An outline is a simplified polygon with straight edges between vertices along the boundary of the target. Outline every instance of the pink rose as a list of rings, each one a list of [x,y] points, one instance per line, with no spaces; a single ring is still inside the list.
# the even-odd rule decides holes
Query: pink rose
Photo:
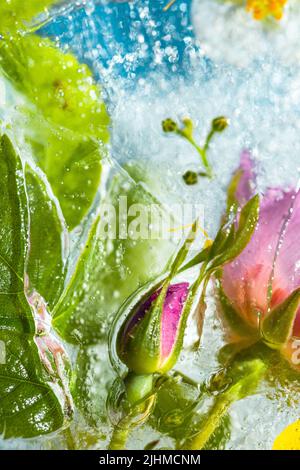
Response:
[[[221,278],[221,287],[229,303],[239,317],[259,335],[261,331],[262,321],[268,317],[272,312],[286,301],[293,292],[300,287],[300,201],[299,190],[292,188],[285,190],[278,188],[268,189],[261,200],[259,221],[255,231],[248,245],[236,259],[224,266]],[[244,151],[241,157],[240,170],[241,174],[235,194],[238,203],[241,207],[253,196],[255,184],[255,175],[253,162],[249,152]],[[291,326],[290,336],[283,347],[284,351],[290,350],[293,337],[300,338],[300,302],[297,303],[294,320]]]

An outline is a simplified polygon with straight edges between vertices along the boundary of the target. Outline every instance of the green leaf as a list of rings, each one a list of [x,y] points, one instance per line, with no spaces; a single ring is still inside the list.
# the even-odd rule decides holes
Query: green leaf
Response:
[[[235,258],[245,249],[251,238],[256,228],[259,217],[259,196],[256,195],[242,208],[239,219],[238,230],[235,229],[235,221],[231,224],[228,222],[222,225],[212,245],[207,252],[204,250],[198,256],[203,263],[198,277],[190,290],[181,319],[182,323],[186,322],[187,317],[193,306],[194,299],[201,284],[203,282],[202,292],[198,306],[198,328],[201,332],[203,322],[204,312],[206,307],[205,300],[206,290],[210,277],[219,270],[223,266]],[[224,301],[223,306],[228,321],[235,324],[235,328],[245,331],[246,325],[243,325],[243,321],[239,319],[234,310],[228,303]],[[191,266],[197,261],[197,257],[190,261]],[[177,346],[183,341],[183,337],[178,339]]]
[[[233,176],[229,184],[227,191],[227,214],[229,214],[233,211],[234,212],[237,210],[238,206],[238,202],[236,198],[236,194],[243,172],[239,169]]]
[[[95,140],[88,138],[84,139],[72,132],[57,130],[48,136],[49,148],[43,147],[43,157],[36,160],[45,172],[55,195],[59,201],[69,229],[70,230],[77,226],[87,213],[93,202],[100,183],[102,167],[101,159],[105,154],[105,149],[98,144]]]
[[[181,447],[182,449],[199,450],[206,448],[222,423],[223,419],[227,415],[232,404],[241,399],[250,396],[255,393],[260,383],[266,375],[268,366],[267,361],[255,356],[255,349],[250,348],[248,351],[244,351],[235,357],[232,364],[226,369],[217,373],[222,378],[221,383],[223,390],[219,390],[219,393],[215,394],[215,398],[213,403],[206,415],[202,415],[198,425],[195,426],[193,435],[184,441]],[[216,382],[216,375],[212,378]],[[216,392],[214,386],[212,391]]]
[[[101,297],[100,288],[100,266],[103,270],[104,260],[102,249],[103,247],[98,243],[97,236],[97,230],[99,222],[98,217],[93,224],[87,240],[76,265],[75,269],[63,295],[55,310],[52,324],[59,334],[69,342],[74,343],[83,343],[86,336],[93,342],[93,338],[98,339],[101,335],[101,324],[104,319],[101,318],[97,320],[99,313]],[[94,278],[95,274],[99,279]]]
[[[280,348],[286,343],[291,336],[296,315],[298,311],[300,303],[300,287],[293,292],[289,296],[285,301],[273,309],[265,318],[262,325],[262,334],[265,341],[271,346]]]
[[[28,237],[28,223],[27,200],[24,185],[22,165],[10,141],[7,136],[2,136],[0,142],[0,176],[1,180],[0,189],[0,330],[10,330],[20,333],[27,332],[25,333],[34,332],[35,328],[31,312],[24,295],[24,268],[27,249]]]
[[[228,377],[232,377],[232,384],[224,394],[233,402],[249,396],[256,392],[258,386],[261,381],[266,373],[268,367],[267,360],[259,358],[253,358],[253,359],[237,361],[233,366],[229,368]]]
[[[205,296],[206,290],[210,277],[221,267],[235,258],[245,249],[251,238],[256,228],[259,217],[259,196],[255,195],[242,209],[240,215],[238,229],[235,228],[235,222],[231,223],[227,222],[222,225],[213,243],[210,247],[204,249],[181,269],[181,272],[201,262],[203,263],[198,277],[190,290],[181,319],[181,322],[184,324],[191,309],[196,295],[201,283],[203,282],[202,294],[198,305],[199,321],[199,330],[201,330],[201,325],[203,321],[203,313],[205,309]],[[235,323],[235,327],[244,331],[246,327],[235,313],[233,308],[226,301],[223,306],[227,314],[227,320],[231,323]],[[183,341],[178,339],[177,346]]]
[[[3,136],[0,140],[0,305],[0,343],[1,347],[0,368],[0,432],[5,438],[20,437],[32,437],[55,431],[62,426],[66,419],[65,412],[69,417],[72,407],[67,388],[68,379],[65,373],[66,356],[61,345],[52,337],[45,307],[37,295],[28,302],[24,292],[24,271],[27,255],[29,231],[28,224],[28,208],[22,164],[7,136]]]
[[[45,173],[55,195],[59,201],[69,229],[71,230],[79,224],[90,208],[99,186],[102,166],[101,160],[106,154],[105,144],[109,139],[108,127],[109,121],[99,87],[95,84],[91,73],[86,65],[79,64],[73,55],[64,53],[53,45],[50,41],[31,34],[24,36],[15,36],[13,41],[3,40],[0,46],[0,66],[13,87],[9,96],[15,97],[18,113],[13,105],[6,113],[12,113],[13,131],[18,143],[24,146],[24,140],[30,145],[35,161]]]
[[[217,268],[229,262],[235,258],[245,249],[249,242],[256,228],[258,222],[259,216],[259,196],[257,195],[248,201],[248,202],[242,209],[240,215],[238,230],[236,231],[235,236],[231,241],[231,242],[222,253],[215,258],[210,266],[210,271],[213,271]]]
[[[160,440],[158,438],[157,440],[151,441],[147,444],[146,445],[144,448],[145,451],[148,451],[155,450],[156,446],[159,444]]]
[[[51,388],[50,381],[47,383],[34,340],[26,335],[15,332],[0,331],[0,341],[5,345],[6,357],[6,364],[0,364],[0,432],[4,438],[14,438],[18,437],[29,438],[38,436],[52,432],[62,427],[65,419],[61,404]]]
[[[48,39],[31,34],[14,36],[13,40],[3,40],[0,49],[0,64],[5,74],[14,84],[41,112],[43,116],[53,123],[75,132],[81,135],[93,137],[107,143],[109,136],[107,128],[109,120],[99,87],[94,82],[92,74],[87,66],[78,62],[74,55],[62,52]]]
[[[1,0],[0,9],[0,33],[11,33],[18,29],[23,29],[29,21],[35,17],[38,14],[46,10],[51,5],[59,2],[61,0]]]
[[[231,225],[227,224],[221,226],[220,230],[219,230],[215,239],[211,247],[209,254],[209,261],[214,260],[215,257],[219,255],[224,253],[234,242],[235,236],[235,225],[233,222]]]
[[[135,204],[143,204],[145,208],[157,203],[142,185],[136,184],[125,174],[116,174],[111,183],[109,193],[102,204],[112,204],[116,212],[116,222],[117,230],[115,239],[108,239],[98,235],[101,227],[101,221],[98,217],[94,222],[84,247],[81,251],[78,262],[73,275],[55,311],[53,325],[57,330],[68,342],[75,343],[81,342],[91,344],[106,336],[112,321],[123,302],[138,288],[160,275],[174,251],[174,245],[168,240],[139,238],[136,240],[129,237],[125,238],[117,231],[120,224],[119,204],[122,197],[127,197],[127,207],[129,208]],[[136,219],[136,216],[129,216],[127,222],[127,231]]]
[[[189,261],[185,264],[179,269],[178,273],[181,273],[191,268],[208,260],[210,252],[211,247],[210,246],[201,250],[201,252],[199,253]]]
[[[66,248],[67,232],[59,208],[54,199],[50,196],[49,191],[45,183],[39,175],[27,164],[25,169],[27,196],[28,194],[30,222],[30,246],[26,271],[29,278],[30,285],[28,291],[37,291],[46,301],[52,310],[61,293],[64,285]]]
[[[224,415],[214,433],[205,445],[203,449],[204,450],[225,450],[226,443],[228,442],[231,436],[231,421],[230,417],[228,414]]]

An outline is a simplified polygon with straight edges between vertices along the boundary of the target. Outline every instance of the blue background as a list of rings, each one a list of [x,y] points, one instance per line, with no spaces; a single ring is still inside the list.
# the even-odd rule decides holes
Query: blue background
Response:
[[[94,7],[76,8],[55,17],[38,32],[59,42],[60,47],[68,47],[73,51],[80,61],[86,62],[92,69],[98,79],[103,80],[103,70],[116,77],[129,77],[132,83],[137,79],[159,69],[167,74],[189,74],[190,58],[189,52],[200,50],[194,39],[193,29],[191,23],[191,8],[192,0],[177,0],[168,11],[164,12],[163,7],[167,4],[167,0],[135,0],[131,2],[118,3],[114,2],[98,2]],[[162,58],[161,63],[155,62],[155,50],[158,44],[160,49],[168,52],[171,47],[176,56],[171,59],[167,53]],[[137,60],[131,60],[130,55],[141,51]],[[117,55],[122,59],[112,64],[112,60]],[[138,42],[141,36],[143,41],[142,45]]]

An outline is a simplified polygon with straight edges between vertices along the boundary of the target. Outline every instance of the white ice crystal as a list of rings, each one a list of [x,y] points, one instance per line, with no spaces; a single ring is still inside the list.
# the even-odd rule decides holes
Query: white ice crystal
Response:
[[[300,4],[298,0],[288,0],[283,17],[280,21],[263,22],[254,20],[251,13],[246,11],[245,5],[231,3],[230,1],[208,0],[193,0],[192,15],[193,26],[202,48],[209,58],[215,61],[229,63],[241,67],[247,67],[253,60],[262,58],[267,56],[279,59],[285,64],[293,65],[300,62],[300,50],[299,46],[300,36]]]

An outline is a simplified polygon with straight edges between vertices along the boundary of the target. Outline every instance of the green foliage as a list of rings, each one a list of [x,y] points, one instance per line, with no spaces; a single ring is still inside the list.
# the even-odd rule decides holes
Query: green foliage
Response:
[[[201,263],[206,263],[206,276],[208,277],[219,270],[223,266],[239,256],[249,243],[256,228],[259,217],[259,196],[255,195],[241,210],[237,229],[235,221],[231,222],[227,221],[222,225],[217,234],[212,245],[205,248],[181,268],[180,272],[182,272]]]
[[[30,309],[27,303],[24,292],[24,275],[25,261],[28,243],[28,218],[27,201],[22,170],[22,165],[19,158],[16,154],[9,139],[4,135],[0,141],[0,176],[1,180],[0,189],[0,298],[0,330],[8,330],[20,333],[32,333],[34,330],[34,325]]]
[[[63,369],[56,372],[46,367],[47,361],[55,362],[52,356],[59,347],[58,343],[53,342],[50,333],[42,323],[38,329],[35,314],[43,314],[39,309],[35,311],[33,305],[29,305],[25,292],[27,285],[27,279],[24,274],[29,245],[34,241],[30,239],[28,220],[29,209],[22,164],[9,139],[4,135],[0,141],[0,278],[0,340],[1,344],[0,377],[0,432],[5,438],[18,437],[33,437],[54,431],[62,426],[65,420],[64,406],[54,391],[53,386],[55,381],[57,388],[59,382],[53,378],[55,374],[62,378]],[[44,346],[40,341],[42,334]],[[41,266],[45,259],[41,259]],[[38,252],[33,250],[33,254]],[[53,346],[51,350],[51,341]]]
[[[61,129],[56,132],[52,131],[48,139],[49,147],[44,147],[42,159],[38,158],[41,167],[45,172],[52,187],[54,193],[59,201],[69,229],[70,230],[79,224],[90,208],[98,189],[100,182],[102,166],[101,161],[102,157],[106,154],[106,150],[95,141],[91,139],[82,138],[75,133],[67,132]]]
[[[182,341],[180,341],[184,334],[186,323],[182,318],[183,312],[181,316],[175,337],[177,338],[168,357],[163,357],[161,351],[161,335],[163,308],[168,289],[187,255],[189,251],[190,247],[196,236],[197,222],[195,222],[190,232],[171,263],[169,276],[162,283],[160,293],[145,315],[125,337],[123,336],[129,320],[136,315],[136,303],[130,311],[118,333],[117,346],[117,352],[120,359],[129,369],[137,374],[142,374],[165,373],[173,367],[178,358],[182,348]]]
[[[228,442],[231,436],[231,421],[230,416],[226,413],[221,420],[219,425],[214,432],[214,434],[210,437],[203,450],[224,450],[227,442]]]
[[[26,165],[26,186],[29,203],[30,227],[30,245],[26,272],[30,281],[29,291],[36,290],[46,301],[52,310],[61,293],[64,285],[65,269],[65,258],[68,253],[64,253],[64,248],[63,243],[66,244],[67,235],[65,226],[59,209],[54,199],[50,195],[46,185],[38,174],[28,165]]]
[[[18,107],[19,117],[14,115],[13,130],[15,139],[21,143],[25,140],[30,145],[34,160],[45,173],[55,195],[59,201],[69,229],[71,230],[80,223],[89,210],[99,186],[102,165],[101,160],[106,154],[105,144],[109,139],[108,128],[109,120],[102,99],[99,87],[94,83],[91,73],[86,65],[79,64],[73,55],[64,53],[53,45],[48,39],[42,39],[35,35],[17,36],[12,39],[3,40],[0,49],[0,66],[13,87],[23,95],[23,104]]]
[[[187,185],[192,185],[198,183],[198,175],[204,177],[213,178],[213,171],[208,159],[207,153],[212,139],[216,133],[221,133],[228,127],[229,123],[228,119],[222,115],[212,120],[210,128],[203,146],[197,144],[194,137],[194,126],[193,121],[189,118],[182,119],[182,128],[174,121],[170,118],[165,119],[162,123],[162,130],[166,133],[174,133],[185,139],[195,148],[199,155],[205,171],[200,171],[198,174],[193,171],[188,171],[182,176]]]
[[[259,353],[257,356],[257,348],[252,350],[251,348],[247,351],[242,351],[236,355],[226,369],[217,372],[216,376],[212,377],[208,386],[208,392],[215,395],[213,403],[209,410],[205,415],[201,414],[199,422],[194,428],[194,432],[181,445],[181,449],[201,450],[207,447],[217,435],[232,404],[237,401],[249,396],[255,393],[259,384],[266,374],[268,367],[267,361],[261,359]]]
[[[49,433],[61,428],[64,422],[64,412],[58,398],[53,391],[50,384],[47,380],[42,364],[40,362],[38,351],[35,343],[32,337],[20,333],[2,330],[0,330],[0,340],[5,344],[6,356],[6,364],[0,364],[0,432],[4,438],[20,437],[29,438]]]
[[[106,408],[107,392],[114,379],[114,374],[109,361],[106,341],[102,341],[96,345],[80,347],[74,369],[74,378],[72,388],[72,393],[76,405],[83,415],[86,423],[94,429],[98,429],[98,435],[100,429],[107,425],[108,418]]]
[[[91,228],[87,241],[81,251],[76,268],[67,288],[56,308],[53,323],[60,335],[72,344],[80,342],[91,344],[106,336],[108,328],[121,305],[135,290],[156,277],[161,273],[173,252],[174,246],[169,240],[147,240],[142,238],[135,240],[130,238],[122,239],[118,231],[120,222],[119,211],[119,201],[122,196],[127,196],[127,206],[131,207],[135,202],[148,206],[156,202],[143,186],[134,184],[128,177],[118,173],[111,182],[109,193],[103,203],[111,204],[115,207],[116,213],[117,231],[115,239],[105,239],[98,234],[101,227],[101,219],[96,218]],[[129,215],[127,229],[135,218]]]
[[[239,219],[238,227],[236,231],[225,228],[225,241],[223,236],[217,236],[211,249],[216,254],[209,269],[213,271],[219,267],[231,261],[239,255],[247,246],[256,228],[259,216],[259,196],[256,195],[242,208]],[[224,227],[222,227],[220,231],[224,231]],[[232,227],[234,227],[233,223]]]
[[[91,72],[86,65],[78,63],[77,59],[70,53],[64,53],[53,44],[50,40],[36,35],[29,34],[24,36],[18,35],[11,39],[4,40],[1,45],[1,65],[7,77],[12,80],[15,86],[31,100],[48,120],[53,123],[83,135],[92,137],[107,141],[108,137],[107,127],[108,119],[99,88],[94,82]]]
[[[59,2],[61,0],[1,0],[0,9],[0,32],[10,34],[14,31],[20,29],[24,29],[27,23],[31,20],[38,14],[44,11],[49,7],[54,4]]]
[[[280,348],[287,343],[288,339],[291,337],[294,323],[299,308],[300,300],[300,288],[298,288],[288,296],[286,300],[272,310],[264,320],[262,326],[262,335],[265,340],[271,347]]]
[[[177,442],[176,447],[180,447],[182,440],[186,439],[196,433],[203,419],[203,415],[196,410],[204,397],[202,393],[199,393],[200,388],[198,384],[188,379],[189,378],[177,376],[167,379],[159,389],[157,395],[157,401],[153,416],[150,421],[152,427],[162,434],[166,434]],[[230,436],[231,426],[229,415],[225,415],[204,448],[216,450],[224,448]]]

